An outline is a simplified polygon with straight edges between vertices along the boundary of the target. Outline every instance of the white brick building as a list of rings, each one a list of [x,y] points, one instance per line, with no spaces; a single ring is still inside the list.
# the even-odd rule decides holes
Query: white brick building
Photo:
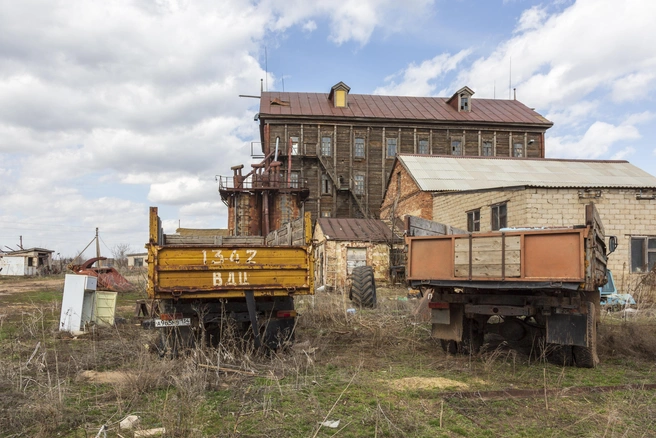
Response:
[[[473,231],[488,231],[505,227],[533,227],[568,226],[584,224],[584,204],[594,202],[601,216],[607,235],[617,235],[619,242],[618,248],[609,258],[609,267],[613,272],[618,287],[629,286],[656,264],[656,178],[626,161],[557,160],[553,159],[514,159],[463,157],[432,157],[404,156],[402,160],[408,172],[423,190],[433,193],[432,220]],[[403,211],[397,211],[397,217],[403,216]]]

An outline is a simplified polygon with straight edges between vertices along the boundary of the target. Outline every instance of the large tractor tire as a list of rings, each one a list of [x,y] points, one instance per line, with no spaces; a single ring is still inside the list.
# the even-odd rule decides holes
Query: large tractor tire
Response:
[[[352,274],[352,282],[349,296],[356,305],[363,307],[374,308],[376,305],[376,290],[374,278],[373,268],[369,266],[361,266],[353,269]]]

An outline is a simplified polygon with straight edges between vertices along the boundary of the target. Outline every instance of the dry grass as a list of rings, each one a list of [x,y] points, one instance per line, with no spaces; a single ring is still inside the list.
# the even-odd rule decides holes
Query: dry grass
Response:
[[[156,334],[131,324],[93,331],[77,338],[56,331],[59,315],[58,302],[20,303],[0,322],[0,436],[15,437],[94,437],[103,424],[108,426],[109,436],[118,436],[118,422],[129,414],[139,415],[142,427],[166,427],[166,437],[247,436],[513,436],[638,436],[655,430],[656,407],[653,391],[569,396],[568,387],[644,382],[651,383],[656,347],[653,318],[634,320],[605,316],[600,331],[601,367],[593,371],[553,366],[503,344],[487,344],[487,352],[469,357],[445,355],[429,335],[429,324],[413,315],[417,300],[405,300],[405,290],[379,288],[379,306],[375,309],[357,309],[354,315],[345,311],[353,306],[338,293],[298,299],[299,317],[295,345],[269,354],[255,350],[250,341],[233,336],[229,325],[223,328],[221,342],[214,348],[194,348],[174,360],[159,357],[154,346]],[[487,400],[443,398],[446,392],[542,387],[559,391],[543,398]],[[338,430],[318,426],[323,420],[341,420]]]

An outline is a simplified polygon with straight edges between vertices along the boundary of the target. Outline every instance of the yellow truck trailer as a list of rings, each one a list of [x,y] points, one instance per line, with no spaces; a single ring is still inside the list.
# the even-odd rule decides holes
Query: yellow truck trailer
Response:
[[[157,207],[150,207],[149,241],[146,246],[148,253],[148,297],[158,302],[159,314],[153,321],[155,327],[162,329],[162,352],[174,353],[182,346],[190,345],[202,336],[209,340],[218,338],[225,323],[229,321],[242,329],[250,326],[256,347],[264,344],[272,348],[292,336],[295,322],[294,296],[313,294],[313,252],[311,248],[311,221],[309,213],[266,236],[216,236],[205,234],[191,235],[163,234]]]

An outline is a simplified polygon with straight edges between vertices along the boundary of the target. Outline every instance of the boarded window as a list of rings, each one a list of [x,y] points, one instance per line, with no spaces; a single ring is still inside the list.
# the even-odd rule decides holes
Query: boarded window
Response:
[[[321,141],[321,155],[324,156],[331,156],[332,152],[331,137],[325,136],[324,136]]]
[[[290,137],[290,141],[291,155],[299,155],[299,137]]]
[[[468,212],[467,213],[467,229],[469,232],[473,232],[480,231],[480,209],[478,209]]]
[[[366,266],[366,262],[367,248],[347,248],[347,274],[350,275],[355,267]]]
[[[523,149],[523,143],[514,143],[513,146],[513,157],[522,157],[524,156]]]
[[[358,138],[355,138],[354,149],[354,157],[359,158],[364,158],[365,156],[365,142],[364,138]]]
[[[631,237],[631,247],[630,251],[631,255],[631,273],[644,273],[651,270],[656,262],[656,237]]]
[[[387,141],[387,156],[388,158],[392,158],[396,156],[397,150],[397,139],[395,138],[388,138]]]
[[[427,139],[420,139],[418,143],[418,153],[421,154],[429,154],[429,143]]]
[[[356,174],[354,177],[354,193],[358,195],[361,195],[365,193],[365,176],[362,174]]]
[[[321,178],[321,194],[324,195],[332,195],[332,185],[328,175],[324,174],[323,174]]]
[[[452,155],[462,155],[462,144],[460,140],[452,140],[451,145],[451,149]]]
[[[491,230],[496,231],[507,227],[507,203],[501,203],[491,207]]]
[[[482,145],[482,155],[485,156],[492,156],[493,154],[492,142],[488,141],[484,141]]]

